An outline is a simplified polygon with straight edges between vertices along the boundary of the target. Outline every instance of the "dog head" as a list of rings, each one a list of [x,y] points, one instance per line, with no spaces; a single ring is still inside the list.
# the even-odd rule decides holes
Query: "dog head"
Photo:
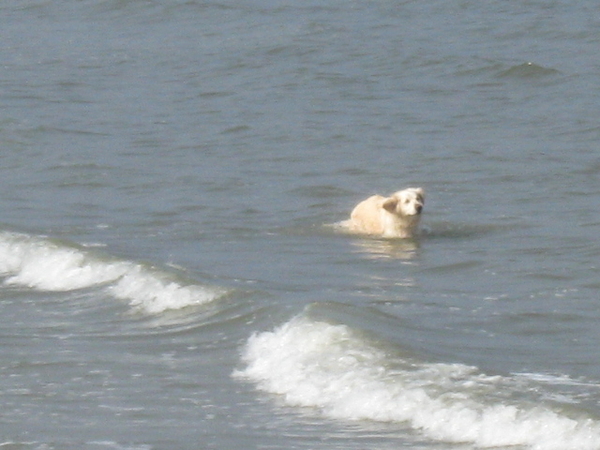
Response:
[[[422,188],[407,188],[407,189],[394,193],[383,202],[382,207],[387,211],[397,216],[417,216],[421,214],[424,206],[424,192]]]

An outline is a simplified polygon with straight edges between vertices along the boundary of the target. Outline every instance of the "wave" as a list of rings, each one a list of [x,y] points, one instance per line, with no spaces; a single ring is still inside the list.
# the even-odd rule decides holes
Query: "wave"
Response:
[[[513,66],[506,70],[502,71],[499,75],[501,77],[528,78],[536,78],[548,76],[557,74],[561,74],[558,70],[550,68],[543,67],[538,65],[531,62],[528,62]]]
[[[260,390],[282,396],[287,405],[316,408],[328,417],[351,420],[365,420],[406,423],[431,439],[453,443],[466,443],[483,448],[512,446],[542,450],[585,450],[600,449],[600,423],[580,413],[575,417],[570,417],[543,402],[523,399],[521,378],[485,375],[474,367],[459,364],[425,363],[400,355],[390,355],[369,342],[345,325],[334,325],[299,316],[274,331],[255,334],[249,339],[243,354],[246,369],[234,372],[233,376],[255,382]]]
[[[225,294],[225,290],[191,283],[187,283],[168,272],[138,263],[110,258],[104,258],[90,251],[47,239],[11,232],[0,232],[0,276],[4,277],[4,284],[8,286],[23,286],[41,291],[69,291],[87,288],[102,287],[115,298],[128,301],[131,306],[148,313],[159,313],[172,309],[180,309],[188,306],[204,304],[213,301]]]

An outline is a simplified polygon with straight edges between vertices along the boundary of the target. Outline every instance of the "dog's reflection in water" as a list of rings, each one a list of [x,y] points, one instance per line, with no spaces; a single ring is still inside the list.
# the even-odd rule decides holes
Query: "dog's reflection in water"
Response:
[[[376,259],[390,258],[391,259],[397,259],[409,261],[415,258],[420,247],[419,242],[413,239],[367,239],[354,240],[352,244],[362,253],[366,254],[369,258]]]

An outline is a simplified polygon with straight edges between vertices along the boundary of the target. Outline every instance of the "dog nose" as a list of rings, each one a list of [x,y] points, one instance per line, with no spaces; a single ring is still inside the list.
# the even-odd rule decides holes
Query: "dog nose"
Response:
[[[416,210],[419,215],[422,212],[423,206],[421,205],[416,205]]]

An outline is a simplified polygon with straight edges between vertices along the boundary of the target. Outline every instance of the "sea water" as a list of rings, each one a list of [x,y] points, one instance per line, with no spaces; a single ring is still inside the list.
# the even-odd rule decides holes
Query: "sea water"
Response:
[[[600,450],[599,288],[600,171],[598,111],[600,6],[590,1],[459,2],[373,1],[278,2],[89,0],[74,2],[31,0],[0,6],[1,36],[0,201],[0,447],[4,449],[443,449]],[[385,195],[408,186],[421,186],[427,191],[422,233],[417,239],[379,239],[341,234],[335,227],[359,201],[375,193]]]

